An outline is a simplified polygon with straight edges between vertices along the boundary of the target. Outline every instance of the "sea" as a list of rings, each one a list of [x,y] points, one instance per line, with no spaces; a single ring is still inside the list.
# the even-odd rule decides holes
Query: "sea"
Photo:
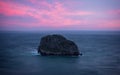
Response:
[[[29,31],[28,32],[24,31],[1,31],[0,34],[0,75],[120,75],[120,31],[39,31],[35,32]],[[46,35],[50,35],[53,34],[60,34],[67,38],[68,39],[74,41],[77,45],[79,49],[79,50],[82,54],[82,56],[41,56],[38,52],[37,54],[37,49],[40,43],[41,37],[45,36]]]

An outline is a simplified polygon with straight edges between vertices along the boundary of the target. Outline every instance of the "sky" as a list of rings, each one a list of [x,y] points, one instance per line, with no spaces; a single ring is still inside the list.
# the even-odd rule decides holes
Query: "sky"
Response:
[[[22,30],[28,31],[31,30],[120,30],[120,0],[0,0],[0,30]]]

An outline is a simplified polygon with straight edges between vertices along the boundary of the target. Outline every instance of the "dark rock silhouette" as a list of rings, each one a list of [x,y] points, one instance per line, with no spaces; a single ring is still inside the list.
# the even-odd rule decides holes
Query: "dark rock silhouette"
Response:
[[[43,37],[42,36],[40,44],[38,48],[38,53],[41,53],[41,55],[65,55],[74,56],[72,55],[76,56],[80,55],[77,45],[72,41],[66,39],[66,38],[61,35],[48,35]]]

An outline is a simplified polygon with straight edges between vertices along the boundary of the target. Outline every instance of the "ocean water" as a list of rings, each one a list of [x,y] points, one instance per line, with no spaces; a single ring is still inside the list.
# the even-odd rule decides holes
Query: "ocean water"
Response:
[[[84,55],[80,56],[41,56],[41,55],[37,53],[37,48],[40,42],[41,37],[45,35],[50,34],[57,33],[57,32],[1,32],[0,35],[0,75],[120,75],[120,34],[116,32],[99,32],[101,33],[93,32],[90,33],[86,32],[81,32],[77,31],[79,32],[58,32],[60,34],[64,35],[67,39],[69,39],[73,41],[78,45],[80,51]]]

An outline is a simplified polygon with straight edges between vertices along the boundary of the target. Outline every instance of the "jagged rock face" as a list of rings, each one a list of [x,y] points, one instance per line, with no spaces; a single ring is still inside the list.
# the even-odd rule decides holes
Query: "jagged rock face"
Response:
[[[38,48],[38,53],[41,53],[41,55],[79,55],[80,54],[77,46],[73,41],[68,40],[64,37],[61,35],[48,35],[43,37],[42,36],[40,44]]]

